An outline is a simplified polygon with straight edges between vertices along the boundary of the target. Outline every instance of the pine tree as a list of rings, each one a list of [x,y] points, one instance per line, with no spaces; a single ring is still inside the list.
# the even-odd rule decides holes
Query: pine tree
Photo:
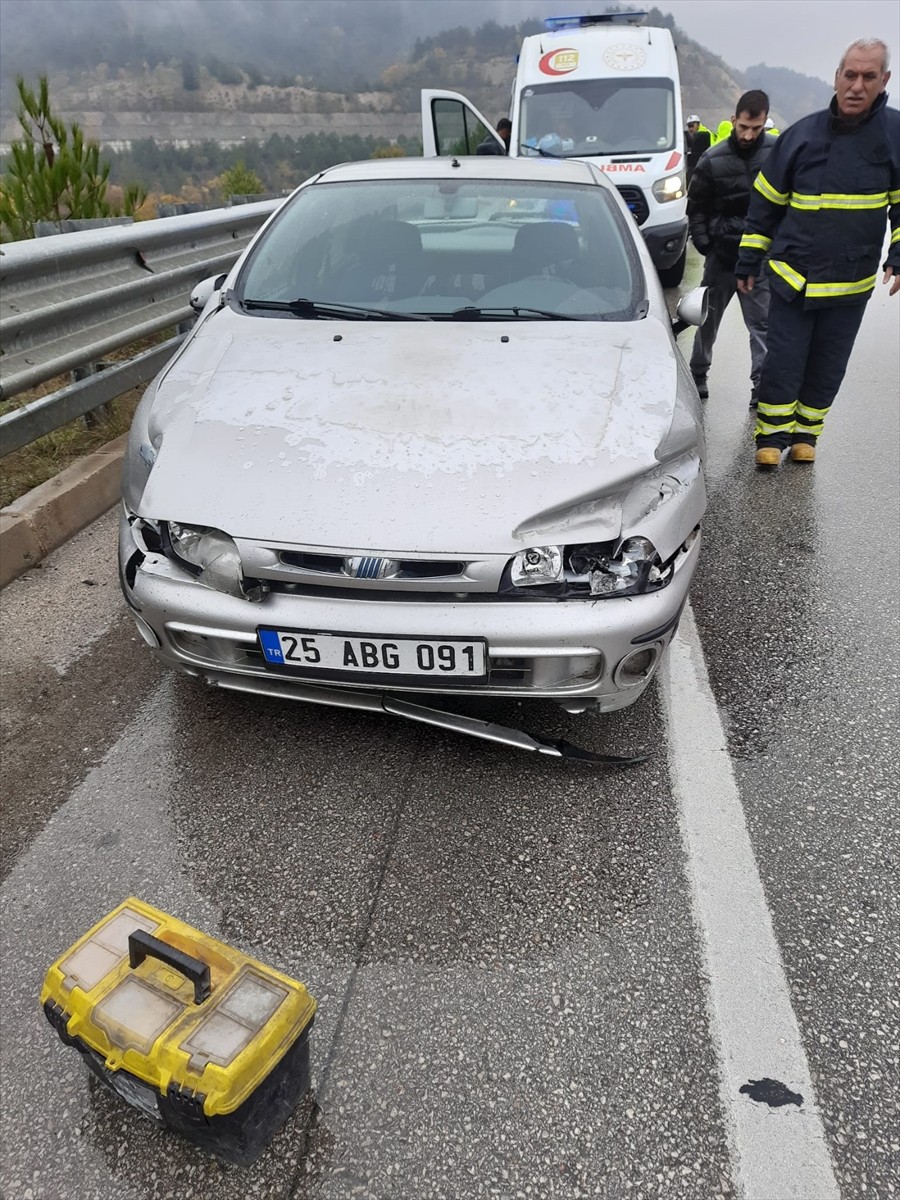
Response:
[[[108,162],[101,161],[99,143],[85,140],[83,132],[76,123],[68,125],[52,113],[47,76],[41,76],[36,94],[20,76],[17,81],[20,104],[17,114],[23,136],[11,144],[8,169],[0,182],[0,240],[21,240],[33,237],[35,222],[50,221],[58,224],[67,219],[87,219],[122,215],[108,201],[106,196],[110,167]],[[129,216],[146,200],[146,192],[138,185],[129,185],[125,194],[124,211]]]
[[[234,166],[222,173],[218,181],[218,187],[223,197],[227,198],[234,195],[252,195],[264,193],[264,186],[262,181],[254,171],[246,167],[243,160],[237,160]]]

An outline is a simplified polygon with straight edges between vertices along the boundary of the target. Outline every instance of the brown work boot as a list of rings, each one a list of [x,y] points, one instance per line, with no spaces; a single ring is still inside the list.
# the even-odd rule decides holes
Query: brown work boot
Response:
[[[759,466],[776,466],[780,463],[782,451],[778,447],[768,446],[758,447],[755,456],[755,463]]]
[[[799,442],[792,445],[790,451],[790,457],[793,462],[806,463],[811,463],[815,461],[816,453],[815,446],[805,442],[801,443]]]

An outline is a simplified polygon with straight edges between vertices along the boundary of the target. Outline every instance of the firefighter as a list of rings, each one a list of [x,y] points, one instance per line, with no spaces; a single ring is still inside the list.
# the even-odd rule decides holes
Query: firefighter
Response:
[[[740,292],[751,293],[767,258],[771,291],[766,359],[762,372],[755,430],[757,466],[775,467],[788,447],[793,462],[810,463],[815,460],[817,439],[842,381],[867,302],[874,290],[887,215],[892,231],[882,279],[893,297],[900,289],[900,112],[886,107],[885,88],[890,77],[888,47],[879,39],[858,40],[849,46],[836,73],[831,107],[799,120],[776,139],[764,170],[757,176],[735,272]]]

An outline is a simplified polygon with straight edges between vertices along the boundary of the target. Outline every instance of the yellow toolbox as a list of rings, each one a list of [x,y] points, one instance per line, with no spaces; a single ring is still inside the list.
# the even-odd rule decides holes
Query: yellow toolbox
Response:
[[[317,1004],[303,985],[136,898],[127,899],[83,936],[48,970],[40,997],[44,1012],[64,1043],[77,1048],[95,1074],[131,1105],[230,1163],[253,1164],[309,1087],[309,1034]]]

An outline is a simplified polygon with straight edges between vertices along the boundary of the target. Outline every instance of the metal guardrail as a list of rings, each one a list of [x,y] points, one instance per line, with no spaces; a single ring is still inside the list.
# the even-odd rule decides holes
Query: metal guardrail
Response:
[[[188,298],[195,284],[209,276],[227,271],[281,200],[267,201],[119,226],[0,245],[0,403],[70,371],[87,376],[48,395],[0,415],[0,458],[83,415],[136,386],[153,378],[183,339],[184,332],[123,362],[94,371],[103,356],[167,329],[182,326],[195,317]]]

